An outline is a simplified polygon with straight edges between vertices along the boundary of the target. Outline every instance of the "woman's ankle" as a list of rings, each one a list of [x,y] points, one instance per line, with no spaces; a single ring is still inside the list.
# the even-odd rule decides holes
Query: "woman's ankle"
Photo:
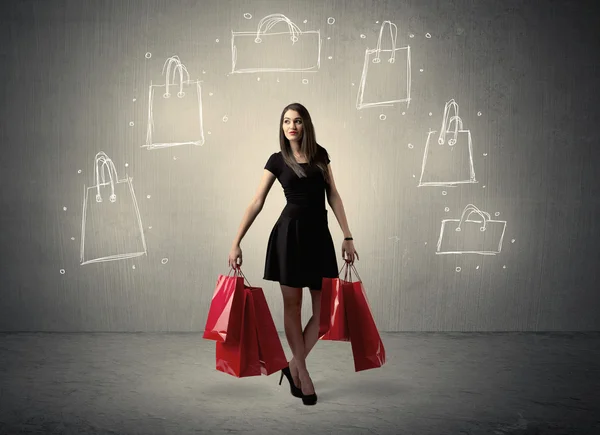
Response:
[[[303,369],[297,368],[298,376],[300,378],[306,377],[310,378],[310,374],[306,368]]]

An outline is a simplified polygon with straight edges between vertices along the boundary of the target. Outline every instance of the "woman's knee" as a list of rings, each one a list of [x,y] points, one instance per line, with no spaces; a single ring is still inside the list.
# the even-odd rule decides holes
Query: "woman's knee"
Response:
[[[297,288],[281,285],[281,289],[283,297],[284,313],[291,315],[294,315],[301,312],[302,300],[302,288]]]

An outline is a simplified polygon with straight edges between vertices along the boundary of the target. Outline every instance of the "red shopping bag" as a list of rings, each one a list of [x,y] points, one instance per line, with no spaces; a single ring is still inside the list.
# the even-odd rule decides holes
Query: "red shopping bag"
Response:
[[[319,339],[333,341],[349,341],[350,339],[346,315],[345,311],[344,294],[342,286],[342,282],[339,278],[323,278],[321,293],[321,304],[319,330]]]
[[[243,302],[245,285],[240,271],[236,269],[231,277],[231,268],[227,276],[219,275],[207,317],[203,338],[220,342],[238,342],[240,338],[241,325],[241,320],[243,316]]]
[[[216,342],[216,369],[227,374],[240,378],[261,375],[261,366],[259,356],[259,352],[254,304],[250,288],[246,288],[242,290],[242,306],[243,304],[242,326],[240,332],[240,340],[237,342]]]
[[[371,312],[363,285],[357,272],[358,281],[352,282],[351,272],[349,281],[344,282],[343,288],[346,312],[348,323],[350,339],[356,372],[380,367],[385,364],[386,357],[383,343],[381,339]]]
[[[262,288],[255,287],[251,289],[251,298],[253,302],[256,324],[256,331],[258,339],[259,357],[262,374],[267,376],[284,368],[287,367],[288,363],[278,334],[270,311],[262,289]]]

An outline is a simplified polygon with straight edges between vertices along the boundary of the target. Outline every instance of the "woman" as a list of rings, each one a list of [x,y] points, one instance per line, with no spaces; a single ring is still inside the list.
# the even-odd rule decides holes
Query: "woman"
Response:
[[[302,398],[304,405],[314,405],[318,399],[306,365],[305,359],[318,340],[320,313],[321,281],[323,277],[336,278],[339,272],[332,238],[328,226],[325,196],[336,217],[345,237],[342,247],[342,257],[351,264],[358,257],[347,222],[342,201],[335,185],[327,151],[317,143],[311,118],[305,107],[298,103],[293,103],[284,108],[281,114],[279,129],[280,152],[272,154],[266,163],[263,175],[257,191],[251,203],[246,210],[229,255],[229,267],[238,268],[242,263],[241,240],[261,210],[276,177],[283,187],[287,203],[271,232],[267,246],[264,279],[279,282],[283,296],[285,332],[293,357],[282,371],[280,382],[285,374],[289,382],[292,395]],[[312,315],[303,332],[301,321],[302,290],[305,286],[310,289],[312,304]]]

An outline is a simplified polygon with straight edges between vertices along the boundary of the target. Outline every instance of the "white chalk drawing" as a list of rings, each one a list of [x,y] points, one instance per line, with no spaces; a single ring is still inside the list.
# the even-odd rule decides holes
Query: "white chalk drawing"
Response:
[[[201,81],[192,81],[186,68],[181,62],[178,56],[172,56],[166,60],[162,70],[166,80],[164,84],[150,84],[149,91],[148,124],[147,129],[146,144],[141,147],[150,150],[185,145],[193,145],[202,146],[204,141],[201,88]],[[176,76],[180,80],[176,84]]]
[[[299,27],[282,14],[271,14],[260,20],[256,31],[248,32],[232,32],[231,46],[232,52],[232,73],[283,72],[317,72],[320,67],[321,45],[320,30],[301,31]],[[287,23],[288,32],[269,32],[277,23]]]
[[[132,178],[126,174],[125,179],[119,179],[114,163],[104,152],[99,152],[94,158],[94,181],[92,186],[84,188],[80,259],[82,265],[93,263],[118,260],[146,255],[147,251],[141,219],[132,183]]]
[[[457,103],[452,99],[446,103],[441,126],[437,140],[437,144],[433,143],[435,131],[429,131],[423,157],[419,186],[454,186],[458,184],[477,183],[473,161],[473,150],[470,130],[464,129],[462,120],[459,116],[459,108]]]
[[[446,219],[442,220],[439,238],[437,244],[436,254],[468,254],[495,255],[501,252],[503,240],[507,222],[500,220],[491,220],[489,213],[482,211],[472,204],[468,204],[463,211],[460,219]],[[472,214],[478,215],[471,220]]]
[[[396,48],[397,26],[389,21],[384,21],[381,26],[376,49],[366,49],[362,74],[358,91],[356,106],[359,110],[364,108],[382,106],[390,106],[396,103],[406,103],[407,108],[411,102],[411,61],[410,46]],[[386,24],[390,29],[391,49],[382,49],[382,39]]]

